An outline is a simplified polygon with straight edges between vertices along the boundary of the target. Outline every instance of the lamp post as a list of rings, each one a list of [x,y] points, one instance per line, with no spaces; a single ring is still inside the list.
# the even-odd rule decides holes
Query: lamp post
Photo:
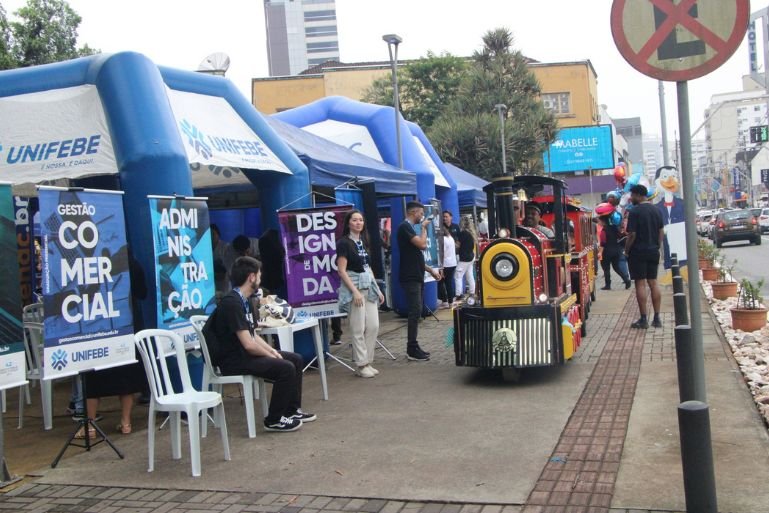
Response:
[[[386,34],[381,37],[387,44],[391,63],[393,90],[393,102],[395,122],[395,130],[397,147],[398,161],[398,167],[403,169],[403,160],[400,134],[399,113],[399,98],[397,76],[398,45],[402,42],[402,38],[395,34]]]
[[[506,156],[506,152],[504,132],[504,115],[506,112],[507,108],[505,104],[497,104],[493,107],[498,113],[500,124],[500,133],[502,153],[502,169],[503,175],[507,175]]]

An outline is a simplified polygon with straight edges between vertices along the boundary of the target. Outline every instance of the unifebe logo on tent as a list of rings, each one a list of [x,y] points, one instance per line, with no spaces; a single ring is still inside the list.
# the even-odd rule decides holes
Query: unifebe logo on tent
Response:
[[[198,155],[207,160],[211,158],[213,154],[210,146],[205,140],[204,134],[194,125],[184,118],[179,124],[183,134],[187,136],[187,143]]]
[[[46,162],[43,166],[47,168],[74,166],[93,163],[92,155],[98,154],[101,140],[101,134],[41,142],[35,142],[10,146],[4,152],[4,147],[0,143],[0,159],[11,165],[38,162]]]

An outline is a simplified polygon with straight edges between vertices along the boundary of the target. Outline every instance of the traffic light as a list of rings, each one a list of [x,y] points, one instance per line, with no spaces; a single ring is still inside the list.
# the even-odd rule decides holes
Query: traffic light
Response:
[[[760,143],[769,142],[769,125],[761,125],[757,126],[750,127],[750,143]]]

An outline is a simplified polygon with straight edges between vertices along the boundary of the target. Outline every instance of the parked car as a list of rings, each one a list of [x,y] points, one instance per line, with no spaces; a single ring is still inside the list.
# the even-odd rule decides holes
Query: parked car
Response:
[[[721,248],[724,242],[742,240],[746,240],[757,245],[761,245],[761,230],[758,222],[758,218],[752,215],[751,211],[746,209],[723,211],[716,216],[713,233],[713,241],[715,246]]]
[[[707,236],[710,228],[710,221],[713,217],[713,213],[709,211],[703,211],[698,215],[696,224],[697,228],[697,233],[702,236]]]
[[[769,208],[762,208],[759,217],[759,224],[762,233],[769,232]]]

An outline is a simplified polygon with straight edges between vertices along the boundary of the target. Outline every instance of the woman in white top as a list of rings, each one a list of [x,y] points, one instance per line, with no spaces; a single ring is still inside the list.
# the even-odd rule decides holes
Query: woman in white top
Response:
[[[441,264],[444,279],[439,282],[439,286],[442,287],[445,293],[443,301],[439,308],[449,308],[455,297],[455,287],[454,276],[457,265],[456,245],[455,240],[446,226],[442,226],[443,255],[443,260]]]

